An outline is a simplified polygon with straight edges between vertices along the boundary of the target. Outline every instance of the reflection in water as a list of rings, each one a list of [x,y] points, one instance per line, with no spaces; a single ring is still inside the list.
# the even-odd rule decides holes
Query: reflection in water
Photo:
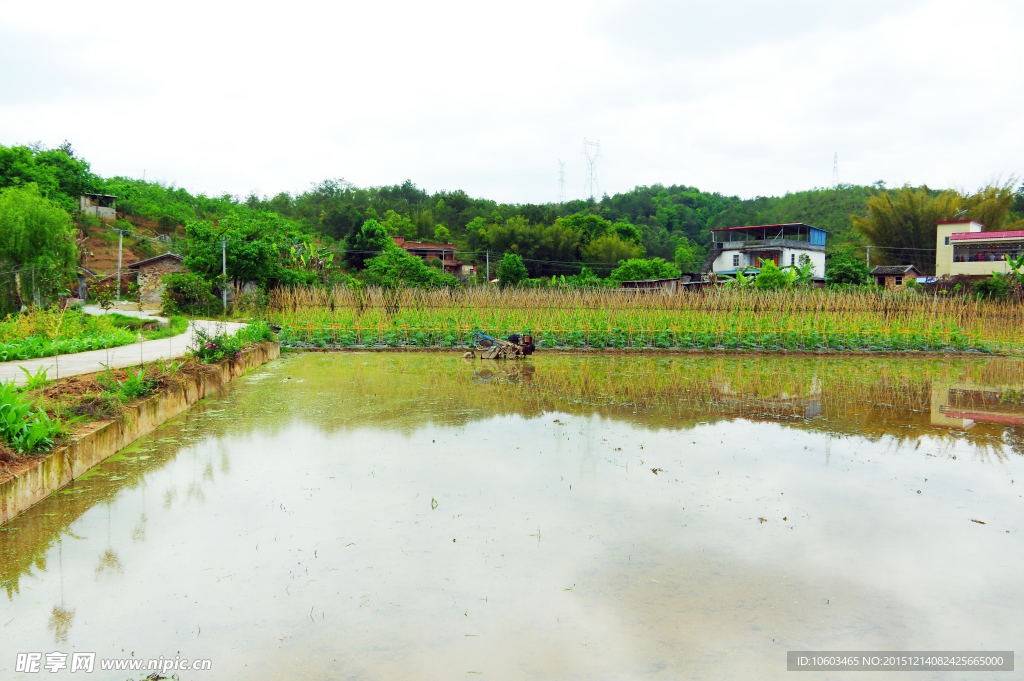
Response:
[[[72,625],[75,612],[62,606],[53,606],[48,625],[48,629],[53,632],[54,643],[68,643],[68,635]]]
[[[145,657],[173,654],[212,658],[224,678],[444,678],[479,671],[500,678],[772,678],[784,676],[786,649],[1007,649],[1024,633],[1015,604],[1024,598],[1015,570],[1024,557],[1017,539],[1024,440],[1024,364],[1001,358],[788,357],[779,355],[534,356],[530,363],[466,361],[455,354],[356,354],[291,356],[246,376],[4,527],[0,535],[0,612],[7,649],[40,650],[56,643],[115,657],[123,647]]]
[[[116,553],[110,547],[101,555],[99,563],[95,569],[96,578],[98,579],[104,575],[115,576],[122,573],[123,569]]]

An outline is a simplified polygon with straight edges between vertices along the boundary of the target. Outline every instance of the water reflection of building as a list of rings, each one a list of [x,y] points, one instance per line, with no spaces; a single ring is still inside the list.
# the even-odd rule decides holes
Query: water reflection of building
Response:
[[[988,423],[1020,426],[1024,424],[1024,405],[1007,400],[1007,393],[1012,392],[1018,394],[1024,389],[1024,382],[1012,387],[999,388],[962,380],[950,383],[934,383],[932,387],[931,406],[931,425],[966,430],[978,423]]]

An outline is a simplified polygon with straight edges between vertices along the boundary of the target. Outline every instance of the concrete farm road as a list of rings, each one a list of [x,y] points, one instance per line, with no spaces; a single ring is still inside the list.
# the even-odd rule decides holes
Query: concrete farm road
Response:
[[[27,378],[21,367],[34,374],[41,368],[45,368],[48,380],[103,371],[106,367],[121,368],[158,360],[176,358],[184,356],[192,342],[195,327],[203,328],[212,335],[223,332],[234,333],[247,325],[242,323],[206,321],[191,321],[187,331],[177,336],[105,349],[27,360],[0,362],[0,381],[14,380],[15,384],[24,383]],[[121,314],[144,317],[148,315],[120,311]],[[97,314],[92,308],[86,308],[87,313]]]

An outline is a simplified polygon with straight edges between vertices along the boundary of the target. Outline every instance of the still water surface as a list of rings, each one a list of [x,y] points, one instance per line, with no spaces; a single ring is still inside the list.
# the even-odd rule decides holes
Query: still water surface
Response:
[[[210,657],[214,672],[181,672],[181,679],[451,679],[477,675],[496,679],[783,678],[788,650],[1007,650],[1024,640],[1021,523],[1024,513],[1024,383],[1021,362],[999,359],[786,358],[777,356],[589,357],[537,355],[529,365],[468,362],[452,354],[351,354],[292,356],[255,371],[7,525],[0,534],[0,678],[13,678],[16,652],[89,651],[107,657]],[[991,674],[917,674],[915,678],[988,678]],[[128,673],[96,673],[91,678],[125,679]],[[806,672],[801,678],[839,678]]]

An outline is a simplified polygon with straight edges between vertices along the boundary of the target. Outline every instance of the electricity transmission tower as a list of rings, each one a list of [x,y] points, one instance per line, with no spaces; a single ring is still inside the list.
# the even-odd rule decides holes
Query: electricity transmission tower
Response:
[[[565,169],[564,171],[565,162],[559,159],[559,175],[558,198],[558,204],[564,204],[566,200],[565,187]]]
[[[832,188],[835,189],[838,187],[839,180],[838,169],[838,156],[837,151],[834,156],[834,161],[832,175]]]
[[[591,142],[584,139],[584,143],[583,154],[587,163],[587,177],[584,187],[586,193],[587,191],[592,200],[599,189],[596,172],[596,163],[601,157],[599,141]]]

